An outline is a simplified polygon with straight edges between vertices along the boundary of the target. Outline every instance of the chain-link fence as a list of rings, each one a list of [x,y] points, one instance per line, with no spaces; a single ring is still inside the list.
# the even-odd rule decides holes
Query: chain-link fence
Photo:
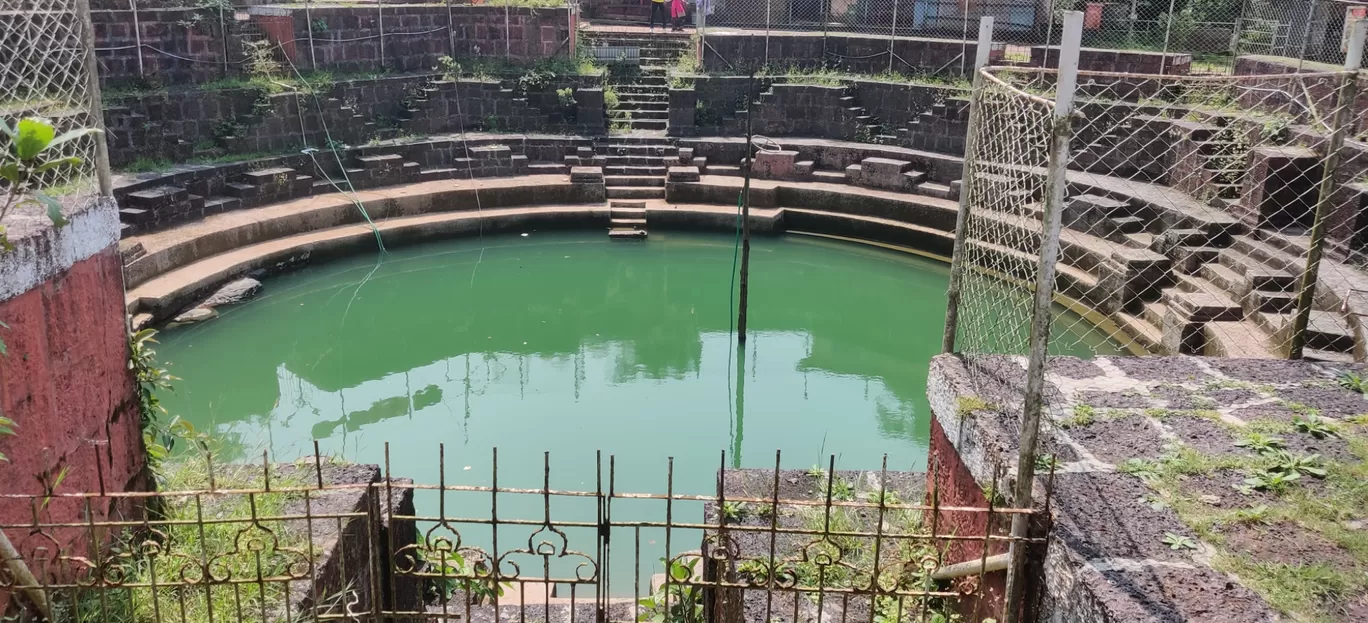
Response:
[[[1303,358],[1350,363],[1363,357],[1360,320],[1368,310],[1368,273],[1355,266],[1368,236],[1364,149],[1346,141],[1356,126],[1359,53],[1348,54],[1344,70],[1228,76],[1195,76],[1079,71],[1084,13],[1070,12],[1058,68],[986,67],[976,75],[952,271],[946,347],[963,354],[974,382],[1022,411],[1016,504],[1029,500],[1042,413],[1065,406],[1044,381],[1047,354],[1193,354],[1246,358]],[[1353,25],[1354,48],[1361,52],[1367,22]],[[988,354],[1022,355],[1021,368]]]
[[[84,0],[0,0],[0,120],[13,130],[21,119],[36,117],[49,121],[57,136],[78,128],[100,128],[100,117],[90,112],[99,108],[98,88],[93,83],[88,54],[91,34]],[[109,195],[107,161],[103,156],[103,140],[96,135],[86,135],[76,139],[58,142],[28,163],[6,174],[1,199],[5,213],[16,208],[25,197],[50,196],[69,209],[83,204],[99,190]],[[0,148],[8,157],[18,157],[9,136],[0,135]]]
[[[1335,190],[1343,139],[1350,102],[1340,85],[1353,85],[1352,72],[1332,72],[1230,77],[1128,76],[1080,72],[1080,87],[1069,130],[1069,161],[1062,175],[1068,191],[1062,204],[1056,296],[1082,315],[1056,310],[1053,352],[1093,353],[1121,346],[1134,352],[1179,353],[1251,357],[1286,357],[1306,334],[1297,330],[1298,300],[1307,289],[1301,282],[1318,209],[1341,194],[1340,206],[1326,205],[1338,222],[1356,219],[1355,189]],[[1049,94],[1054,71],[989,69],[975,98],[977,116],[965,186],[968,216],[965,245],[964,303],[960,311],[959,334],[965,352],[1024,353],[1030,289],[1011,285],[1030,281],[1041,252],[1050,104],[1032,93]],[[1324,295],[1317,305],[1312,285],[1307,303],[1313,323],[1312,353],[1323,358],[1353,358],[1352,324]],[[1340,258],[1358,252],[1360,223],[1342,226]]]
[[[827,52],[839,56],[844,46],[834,39],[843,37],[969,40],[979,20],[987,15],[995,18],[995,41],[1006,46],[1004,60],[1019,64],[1040,65],[1048,63],[1046,49],[1060,45],[1062,13],[1075,10],[1083,13],[1084,68],[1103,69],[1096,60],[1099,51],[1124,51],[1132,54],[1107,60],[1109,70],[1172,74],[1237,74],[1236,59],[1244,54],[1282,57],[1287,64],[1300,68],[1307,62],[1342,63],[1346,18],[1364,14],[1365,6],[1329,0],[1137,0],[1118,2],[1089,2],[1082,0],[985,0],[977,3],[946,0],[701,0],[698,23],[706,34],[744,32],[770,39],[821,32]]]

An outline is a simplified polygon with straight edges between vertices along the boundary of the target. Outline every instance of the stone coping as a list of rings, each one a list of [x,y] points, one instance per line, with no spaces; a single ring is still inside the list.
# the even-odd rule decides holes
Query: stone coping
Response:
[[[117,244],[120,230],[117,205],[109,198],[85,197],[70,203],[65,215],[69,223],[61,227],[54,227],[46,215],[33,208],[13,211],[6,219],[9,241],[16,248],[12,251],[0,254],[0,301],[8,300],[32,289],[67,270],[77,263]]]

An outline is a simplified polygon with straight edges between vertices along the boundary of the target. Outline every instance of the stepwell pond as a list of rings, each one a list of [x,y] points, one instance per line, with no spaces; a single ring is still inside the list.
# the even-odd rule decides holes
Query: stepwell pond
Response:
[[[531,233],[527,236],[487,237],[411,247],[316,265],[266,281],[262,295],[210,322],[163,332],[159,354],[180,381],[164,402],[169,410],[225,441],[224,460],[290,460],[312,454],[315,439],[325,455],[384,465],[387,456],[393,475],[437,485],[439,444],[445,444],[445,483],[490,485],[493,448],[497,447],[499,486],[541,488],[548,454],[552,488],[592,491],[612,455],[617,491],[665,492],[668,458],[672,456],[675,493],[711,493],[723,455],[728,466],[773,467],[778,449],[785,468],[807,468],[835,454],[838,469],[878,469],[886,454],[889,470],[923,469],[930,426],[924,388],[928,361],[940,348],[949,266],[930,259],[876,247],[807,236],[756,239],[752,256],[750,338],[739,357],[732,329],[734,238],[729,235],[656,234],[646,243],[611,242],[602,234]],[[540,520],[540,497],[500,500],[500,514],[522,511]],[[419,514],[436,514],[436,493],[418,498]]]

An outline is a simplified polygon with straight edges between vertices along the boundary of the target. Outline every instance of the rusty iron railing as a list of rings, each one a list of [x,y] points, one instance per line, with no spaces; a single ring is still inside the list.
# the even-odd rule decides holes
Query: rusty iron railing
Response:
[[[773,469],[730,469],[724,452],[714,492],[704,495],[677,492],[673,459],[664,459],[664,493],[621,491],[615,457],[595,454],[597,472],[592,490],[553,489],[551,457],[544,454],[540,487],[516,488],[500,483],[498,452],[494,450],[488,484],[453,484],[447,479],[445,447],[439,452],[437,483],[416,483],[390,474],[388,443],[384,467],[345,464],[316,455],[291,463],[215,464],[212,455],[182,462],[161,492],[67,492],[56,489],[37,494],[0,494],[7,519],[20,507],[28,520],[0,524],[17,545],[39,587],[0,573],[0,588],[22,620],[40,620],[39,611],[20,589],[38,589],[58,621],[126,623],[334,620],[405,621],[649,621],[661,623],[842,621],[880,623],[985,619],[1000,611],[989,572],[1011,543],[1042,545],[1045,534],[1010,537],[1011,517],[1044,515],[1028,509],[1000,508],[997,482],[981,493],[952,492],[955,500],[987,497],[988,505],[948,505],[937,486],[941,468],[932,465],[929,491],[926,473],[879,470],[837,472],[834,457],[822,469],[785,470],[777,452]]]

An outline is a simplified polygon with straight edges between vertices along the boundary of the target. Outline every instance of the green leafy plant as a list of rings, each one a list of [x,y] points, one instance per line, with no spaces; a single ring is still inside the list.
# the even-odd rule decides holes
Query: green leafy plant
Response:
[[[775,509],[772,504],[757,504],[754,508],[754,513],[757,517],[769,519],[774,515]]]
[[[841,478],[835,478],[830,484],[830,493],[833,500],[842,501],[851,501],[855,499],[856,491],[853,484]]]
[[[693,577],[698,563],[697,557],[671,561],[667,559],[660,559],[665,565],[670,582],[664,583],[652,594],[637,601],[641,609],[637,621],[645,623],[704,623],[703,588],[685,583]]]
[[[729,522],[735,522],[743,520],[750,512],[749,508],[745,503],[733,502],[723,502],[720,508],[721,514],[724,519]]]
[[[827,475],[827,471],[818,465],[814,465],[808,469],[806,473],[810,478],[819,479],[825,479]]]
[[[902,504],[901,496],[895,491],[889,490],[883,490],[882,492],[878,491],[869,491],[862,496],[871,503],[883,506]]]
[[[1169,532],[1166,532],[1161,542],[1176,551],[1183,550],[1197,550],[1197,543],[1192,539],[1188,537]]]
[[[137,385],[140,411],[140,424],[148,454],[149,464],[155,473],[161,462],[169,455],[177,436],[193,436],[195,432],[188,422],[175,418],[165,426],[158,426],[158,419],[167,412],[160,402],[159,392],[174,391],[173,382],[179,379],[158,364],[155,348],[157,331],[153,329],[144,329],[129,335],[128,341],[130,353],[128,367],[133,373]]]
[[[1059,425],[1063,428],[1071,428],[1085,426],[1093,423],[1096,419],[1096,410],[1092,406],[1084,404],[1077,404],[1074,407],[1070,416],[1059,422]]]
[[[264,39],[258,40],[243,40],[244,66],[248,74],[254,78],[270,79],[279,75],[282,71],[282,65],[276,58],[274,51],[274,45],[271,41]]]
[[[15,434],[14,429],[15,425],[12,419],[0,415],[0,436],[14,436]],[[0,453],[0,462],[8,462],[8,458],[2,453]]]
[[[76,156],[61,156],[59,148],[72,141],[100,133],[99,129],[81,128],[70,130],[58,136],[54,125],[48,119],[29,117],[19,121],[12,127],[6,122],[0,119],[0,129],[9,140],[9,148],[0,160],[0,178],[6,182],[8,187],[0,207],[0,254],[14,249],[7,237],[3,219],[13,210],[28,205],[42,206],[52,223],[59,227],[68,223],[61,210],[61,203],[43,191],[46,184],[52,182],[54,174],[81,165],[82,159]]]
[[[1243,481],[1243,485],[1236,485],[1236,490],[1243,494],[1247,495],[1255,491],[1266,491],[1272,493],[1278,493],[1291,487],[1300,477],[1300,472],[1287,472],[1268,470],[1255,470]]]
[[[1323,439],[1329,437],[1339,437],[1340,433],[1337,426],[1334,422],[1315,413],[1309,413],[1305,415],[1293,415],[1293,426],[1299,432],[1308,434],[1317,439]]]
[[[1035,468],[1037,472],[1048,472],[1057,471],[1061,464],[1055,454],[1037,454],[1034,460]]]
[[[1159,467],[1154,463],[1144,459],[1136,458],[1132,458],[1125,461],[1117,466],[1118,471],[1135,476],[1147,483],[1152,483],[1158,481],[1161,477]]]
[[[1282,438],[1257,432],[1249,432],[1241,439],[1236,441],[1234,445],[1252,450],[1259,454],[1264,455],[1278,451],[1284,447],[1285,442]]]
[[[430,589],[443,601],[447,601],[458,592],[464,592],[472,604],[479,605],[493,601],[498,597],[502,597],[511,583],[501,583],[493,578],[493,573],[488,564],[468,558],[459,552],[441,548],[429,541],[423,551],[427,552],[424,557],[428,573],[437,575],[428,577]]]
[[[575,98],[575,94],[573,88],[563,88],[556,91],[558,102],[563,109],[571,109],[575,107],[577,103]]]
[[[1320,454],[1297,456],[1285,451],[1280,450],[1270,456],[1277,461],[1269,470],[1288,474],[1304,474],[1323,479],[1327,474],[1326,470],[1322,467]]]
[[[1337,376],[1336,381],[1341,387],[1363,394],[1368,387],[1368,382],[1356,373],[1347,371],[1341,373]]]

